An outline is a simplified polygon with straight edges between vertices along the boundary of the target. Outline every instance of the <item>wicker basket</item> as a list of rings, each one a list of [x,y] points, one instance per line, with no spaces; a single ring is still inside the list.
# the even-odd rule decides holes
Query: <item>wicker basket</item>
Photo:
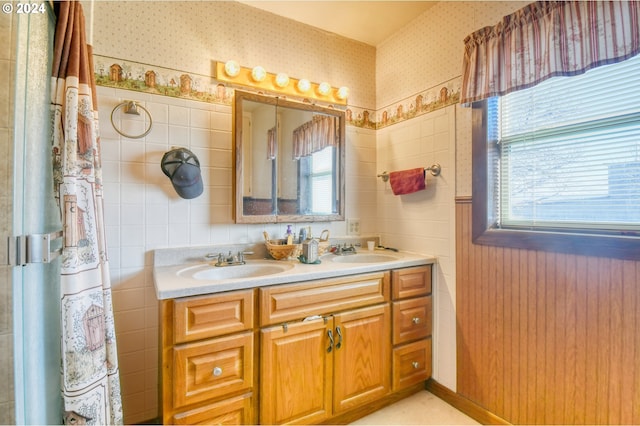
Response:
[[[320,256],[326,253],[329,248],[330,244],[329,243],[329,230],[324,229],[321,233],[319,240],[318,251],[318,255]]]
[[[293,244],[287,245],[285,239],[277,239],[273,240],[269,238],[269,234],[265,231],[263,232],[265,239],[265,245],[270,255],[276,260],[286,260],[290,258],[297,258],[300,254],[302,248],[300,244]]]

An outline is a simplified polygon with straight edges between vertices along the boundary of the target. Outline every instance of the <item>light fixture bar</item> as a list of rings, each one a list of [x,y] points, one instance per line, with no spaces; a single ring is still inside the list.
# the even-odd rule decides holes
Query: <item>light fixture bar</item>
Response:
[[[332,87],[327,83],[314,83],[304,79],[297,79],[290,77],[287,80],[285,75],[267,72],[261,67],[248,68],[240,66],[231,60],[226,63],[216,61],[216,73],[215,78],[220,81],[227,82],[236,85],[245,86],[262,89],[267,91],[285,94],[292,96],[306,98],[341,105],[347,105],[347,100],[348,90],[346,87],[336,88]],[[224,69],[227,64],[227,69],[232,68],[233,72],[229,73]],[[308,90],[304,90],[307,86]]]

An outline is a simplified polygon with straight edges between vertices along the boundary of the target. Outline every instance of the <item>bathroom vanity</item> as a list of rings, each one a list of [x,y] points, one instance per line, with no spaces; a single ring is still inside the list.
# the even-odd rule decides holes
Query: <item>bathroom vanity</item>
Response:
[[[346,260],[325,254],[320,265],[305,265],[295,261],[256,261],[247,277],[214,279],[199,272],[215,267],[207,264],[156,266],[153,273],[160,301],[161,404],[163,424],[215,423],[219,424],[346,423],[424,388],[424,381],[431,376],[432,286],[433,258],[400,252],[384,259],[357,255]],[[270,263],[282,265],[262,276],[256,266]]]

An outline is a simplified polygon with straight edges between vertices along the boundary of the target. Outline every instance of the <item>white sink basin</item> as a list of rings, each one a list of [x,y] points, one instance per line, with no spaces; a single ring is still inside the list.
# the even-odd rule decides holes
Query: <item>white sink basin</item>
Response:
[[[274,261],[248,261],[246,264],[238,265],[217,267],[212,264],[203,264],[189,267],[182,269],[177,272],[177,276],[191,278],[196,280],[219,281],[233,279],[253,278],[280,273],[291,269],[294,265],[290,263],[277,263]]]
[[[338,256],[334,256],[332,260],[333,262],[344,263],[377,263],[395,261],[400,259],[400,257],[388,254],[368,253],[357,253],[353,254]]]

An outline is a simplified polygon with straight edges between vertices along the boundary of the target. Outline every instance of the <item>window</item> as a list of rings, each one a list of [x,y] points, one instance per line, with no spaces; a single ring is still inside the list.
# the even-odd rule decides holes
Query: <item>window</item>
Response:
[[[332,184],[335,178],[333,173],[336,169],[335,160],[336,162],[335,154],[336,150],[332,145],[312,154],[300,159],[301,185],[300,191],[301,195],[301,206],[305,214],[330,214],[336,210],[335,200],[336,198],[334,188]]]
[[[474,104],[474,206],[474,238],[478,243],[501,244],[524,248],[551,249],[569,252],[640,258],[640,100],[640,55],[619,63],[598,67],[578,76],[552,78],[533,87]],[[600,252],[584,247],[598,241]],[[602,253],[603,243],[609,252]]]

